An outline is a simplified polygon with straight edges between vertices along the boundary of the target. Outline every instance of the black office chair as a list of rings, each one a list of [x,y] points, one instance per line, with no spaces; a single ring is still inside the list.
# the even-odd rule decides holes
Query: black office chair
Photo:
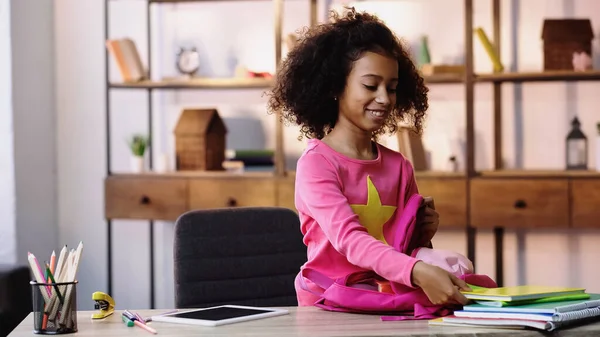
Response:
[[[177,308],[201,308],[225,304],[257,306],[298,306],[294,285],[294,280],[301,266],[307,260],[306,248],[303,243],[298,216],[292,210],[278,207],[241,207],[237,208],[198,210],[185,213],[176,221],[174,240],[174,262],[175,304]]]
[[[32,294],[31,286],[29,282],[32,278],[29,266],[25,265],[0,264],[0,336],[7,336],[32,310],[32,302],[31,298]]]

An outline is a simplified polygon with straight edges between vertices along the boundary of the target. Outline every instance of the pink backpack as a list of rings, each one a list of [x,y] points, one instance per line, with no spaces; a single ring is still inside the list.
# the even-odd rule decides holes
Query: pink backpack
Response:
[[[299,279],[302,289],[320,297],[315,306],[330,311],[381,314],[383,320],[430,319],[451,314],[453,310],[461,308],[459,306],[441,306],[432,304],[421,288],[411,288],[395,282],[389,282],[372,271],[364,271],[353,273],[339,279],[333,280],[315,270],[304,268]],[[424,200],[420,194],[411,196],[404,209],[400,220],[395,225],[395,237],[391,245],[397,250],[415,256],[425,262],[436,265],[449,271],[470,284],[485,287],[497,287],[496,283],[488,276],[473,274],[471,262],[460,254],[452,252],[425,248],[415,249],[410,248],[412,235],[415,229],[417,218],[417,214]],[[319,292],[310,289],[304,279],[308,279],[323,290]],[[388,291],[380,291],[384,287]]]

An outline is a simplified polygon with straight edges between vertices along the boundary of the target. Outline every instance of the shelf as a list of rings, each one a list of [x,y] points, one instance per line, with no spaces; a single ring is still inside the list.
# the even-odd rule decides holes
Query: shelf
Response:
[[[565,81],[591,81],[600,80],[600,71],[587,71],[583,72],[567,71],[545,71],[541,72],[523,72],[483,74],[476,74],[476,81],[481,82],[530,82]]]
[[[168,178],[180,178],[225,177],[260,178],[276,177],[275,173],[270,171],[250,171],[242,173],[233,173],[225,171],[175,171],[163,173],[148,171],[140,173],[120,172],[113,172],[110,176],[115,177],[133,178],[140,177],[147,178],[151,177]],[[414,175],[418,178],[462,178],[466,177],[465,172],[423,171],[416,171]],[[287,171],[285,177],[295,178],[296,171]]]
[[[273,84],[273,79],[255,78],[197,78],[199,79],[185,80],[144,81],[127,83],[111,83],[108,87],[115,88],[144,89],[217,89],[270,88]],[[488,83],[493,82],[546,82],[569,81],[600,81],[600,71],[577,72],[567,71],[549,71],[543,72],[504,73],[490,74],[478,74],[474,79],[478,82]],[[441,74],[437,75],[424,76],[426,84],[442,84],[463,83],[464,79],[462,75],[456,74]]]
[[[162,173],[150,171],[140,173],[120,172],[114,172],[108,177],[121,178],[201,178],[205,177],[214,178],[266,178],[275,177],[275,173],[270,171],[253,171],[241,173],[234,173],[226,171],[177,171]]]
[[[130,1],[141,1],[151,3],[175,3],[194,2],[203,2],[228,1],[226,0],[129,0]],[[117,1],[124,2],[128,0],[126,0],[110,0],[117,2]],[[237,0],[230,0],[233,1],[239,1]]]
[[[145,81],[126,83],[113,83],[108,86],[111,88],[144,89],[241,89],[246,88],[250,89],[255,88],[269,88],[273,82],[271,79],[257,78],[196,78],[198,79],[184,80]]]
[[[221,1],[225,1],[223,0],[148,0],[149,3],[173,3],[192,2],[202,2]]]
[[[422,178],[465,178],[466,176],[465,172],[455,172],[435,171],[415,171],[415,176],[417,179]]]
[[[464,81],[464,76],[460,74],[439,74],[435,75],[429,75],[423,76],[425,80],[426,83],[437,84],[463,83]]]
[[[184,80],[186,79],[177,80],[145,81],[126,83],[110,83],[109,88],[132,89],[256,89],[269,89],[273,84],[273,79],[255,78],[196,78],[198,79]],[[463,79],[460,75],[448,74],[438,75],[424,76],[426,83],[462,83]]]
[[[466,174],[463,172],[455,172],[433,171],[415,171],[415,177],[418,178],[465,178]],[[287,171],[286,176],[294,178],[296,172],[292,170],[293,171]]]
[[[221,177],[228,178],[233,178],[237,177],[244,178],[276,178],[275,173],[270,171],[251,171],[240,173],[235,173],[224,171],[176,171],[163,173],[148,171],[140,173],[120,172],[114,172],[109,176],[121,178],[148,178],[152,177],[163,178],[201,178],[206,177],[217,178]],[[479,171],[475,177],[488,178],[600,178],[600,171],[588,170],[575,170],[571,171],[561,170],[493,170]],[[466,178],[466,174],[462,172],[426,171],[416,171],[414,176],[418,179],[461,178]],[[295,171],[287,171],[285,177],[294,178],[296,173]]]
[[[564,170],[498,170],[496,171],[482,171],[478,172],[478,176],[484,178],[600,178],[600,171],[586,170],[574,170],[570,171]]]

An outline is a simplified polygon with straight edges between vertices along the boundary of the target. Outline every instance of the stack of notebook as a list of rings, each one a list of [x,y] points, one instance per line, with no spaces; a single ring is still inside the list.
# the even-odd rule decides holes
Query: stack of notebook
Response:
[[[600,294],[594,294],[586,293],[584,288],[573,288],[542,286],[522,286],[495,288],[484,288],[472,286],[473,292],[464,292],[465,296],[472,300],[471,304],[464,305],[462,310],[455,311],[453,315],[431,320],[429,325],[444,325],[495,328],[532,328],[542,330],[551,331],[568,326],[584,324],[600,320]]]

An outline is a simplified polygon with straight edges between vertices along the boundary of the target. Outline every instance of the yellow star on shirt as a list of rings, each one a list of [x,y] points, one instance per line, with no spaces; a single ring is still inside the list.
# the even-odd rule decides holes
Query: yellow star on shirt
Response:
[[[383,226],[393,215],[397,207],[395,206],[382,205],[379,194],[369,175],[367,177],[367,205],[354,204],[350,205],[354,212],[359,216],[359,220],[362,225],[367,228],[369,234],[375,238],[387,244],[383,234]]]

